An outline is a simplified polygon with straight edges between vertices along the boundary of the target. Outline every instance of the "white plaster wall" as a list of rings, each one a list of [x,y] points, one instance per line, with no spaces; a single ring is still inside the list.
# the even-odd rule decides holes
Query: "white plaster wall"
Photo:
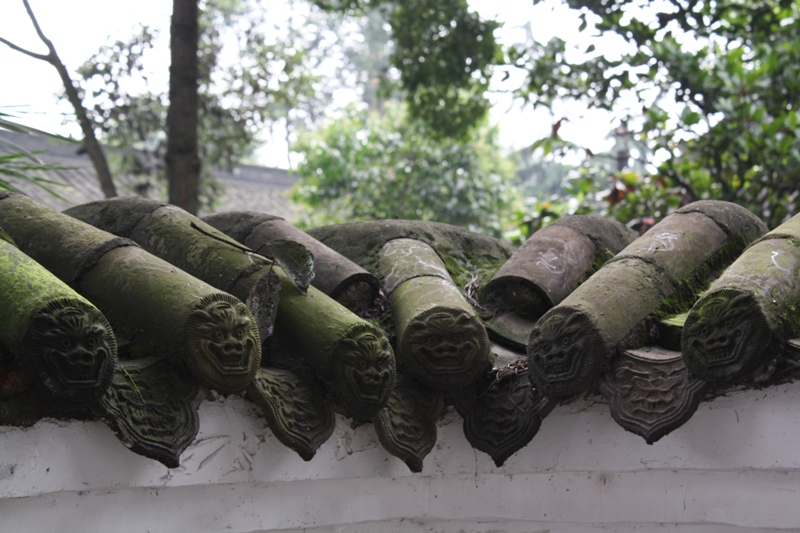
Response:
[[[704,403],[689,423],[651,446],[615,425],[605,404],[559,407],[547,418],[532,442],[497,469],[488,456],[471,448],[463,436],[460,418],[451,409],[440,422],[438,442],[420,474],[412,474],[403,463],[382,449],[371,425],[351,428],[347,419],[339,418],[334,435],[308,463],[276,441],[256,407],[237,396],[208,398],[200,407],[201,432],[174,470],[128,451],[103,423],[43,421],[28,429],[0,427],[0,532],[250,532],[267,531],[348,532],[525,533],[538,531],[587,533],[647,531],[715,533],[753,531],[800,531],[800,386],[799,382],[763,390],[738,392]]]

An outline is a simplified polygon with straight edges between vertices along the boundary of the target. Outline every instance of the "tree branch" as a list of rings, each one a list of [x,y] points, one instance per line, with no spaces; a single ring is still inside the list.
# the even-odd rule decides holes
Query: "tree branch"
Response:
[[[28,50],[21,47],[7,40],[0,36],[0,43],[5,44],[14,50],[34,58],[45,61],[50,62],[50,55],[39,54]]]
[[[94,132],[94,125],[88,115],[87,111],[83,105],[82,100],[65,66],[58,56],[54,45],[44,34],[33,12],[28,0],[22,0],[27,12],[41,41],[46,45],[49,51],[47,55],[33,53],[14,44],[0,36],[0,41],[15,50],[28,56],[48,62],[56,69],[63,83],[68,99],[72,105],[84,136],[84,145],[94,165],[101,189],[106,198],[116,196],[117,194],[105,156]]]
[[[39,37],[45,44],[49,49],[51,54],[55,54],[55,49],[53,44],[44,34],[33,12],[28,0],[23,0],[23,3],[30,18]]]
[[[699,199],[699,196],[695,192],[693,188],[689,182],[680,177],[680,176],[674,169],[670,168],[671,169],[665,169],[663,172],[667,177],[671,179],[681,187],[686,190],[687,193],[693,201]]]

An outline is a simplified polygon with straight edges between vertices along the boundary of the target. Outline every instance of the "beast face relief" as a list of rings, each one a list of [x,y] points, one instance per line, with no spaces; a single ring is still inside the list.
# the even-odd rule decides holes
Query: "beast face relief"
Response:
[[[612,417],[625,429],[643,437],[647,443],[651,444],[688,421],[696,410],[708,386],[707,382],[690,377],[680,353],[653,348],[649,350],[629,350],[615,358],[601,382],[600,391],[608,399]]]
[[[424,458],[434,447],[437,436],[436,423],[444,407],[443,393],[426,387],[410,379],[402,378],[395,387],[386,405],[373,420],[377,434],[385,449],[405,462],[412,472],[421,472]]]
[[[106,413],[104,419],[125,444],[138,454],[155,459],[170,468],[178,467],[180,455],[194,439],[199,429],[199,419],[192,402],[198,391],[197,383],[191,377],[180,377],[171,364],[164,360],[144,360],[121,362],[121,369],[116,372],[113,383],[103,400]]]
[[[34,379],[36,386],[49,400],[74,406],[88,404],[100,399],[112,383],[117,359],[117,346],[112,329],[100,311],[87,305],[79,305],[75,301],[56,300],[51,302],[32,318],[27,335],[27,351],[23,364]]]
[[[769,350],[773,335],[756,301],[748,294],[732,289],[723,289],[701,299],[688,315],[682,335],[682,351],[686,365],[693,375],[712,381],[730,381],[743,376],[755,368]]]
[[[191,314],[186,325],[187,341],[191,352],[186,359],[186,363],[192,373],[205,385],[224,393],[236,392],[245,388],[252,381],[259,366],[261,355],[261,348],[257,324],[251,313],[242,302],[230,295],[218,293],[203,298],[198,307]]]
[[[323,399],[323,393],[288,370],[260,367],[253,382],[247,389],[247,397],[260,406],[270,427],[277,438],[284,444],[296,452],[306,461],[310,461],[321,444],[331,436],[335,427],[335,418],[333,405]]]
[[[556,397],[566,397],[582,391],[600,371],[605,360],[606,350],[599,335],[588,318],[582,313],[566,308],[555,308],[546,314],[536,325],[531,333],[527,348],[529,360],[529,373],[532,381],[543,394]]]
[[[459,393],[455,406],[464,421],[463,425],[464,433],[472,446],[490,455],[497,467],[501,467],[508,458],[531,441],[540,428],[542,419],[550,412],[557,402],[553,399],[542,395],[532,388],[525,360],[521,359],[493,372],[489,381],[477,387],[463,390]]]
[[[426,385],[445,390],[462,387],[473,383],[491,364],[489,343],[486,331],[477,318],[463,310],[451,308],[435,307],[420,314],[411,321],[403,333],[400,348],[403,363],[408,373]]]
[[[351,417],[361,420],[369,419],[386,405],[395,383],[396,373],[394,354],[387,338],[373,327],[365,324],[360,324],[351,328],[346,335],[339,343],[335,350],[333,367],[334,381],[331,385],[336,396],[336,401]]]

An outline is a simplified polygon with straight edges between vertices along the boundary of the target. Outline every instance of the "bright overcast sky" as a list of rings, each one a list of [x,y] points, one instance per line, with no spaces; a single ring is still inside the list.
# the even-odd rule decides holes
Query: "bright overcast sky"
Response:
[[[110,3],[106,0],[29,0],[46,36],[53,41],[62,60],[71,72],[110,39],[128,39],[139,23],[159,29],[163,36],[168,36],[171,2],[164,0],[139,0]],[[76,125],[62,126],[64,115],[72,119],[71,108],[66,102],[58,105],[55,95],[62,87],[56,71],[50,64],[23,55],[0,43],[0,61],[4,79],[0,87],[0,111],[14,113],[24,124],[64,134],[81,135]],[[529,0],[472,0],[471,4],[486,18],[496,18],[505,24],[497,36],[507,44],[521,38],[517,26],[531,21],[535,39],[544,43],[556,34],[568,42],[579,40],[578,19],[556,0],[548,0],[536,6]],[[546,113],[520,112],[518,108],[508,112],[512,103],[509,96],[496,96],[493,117],[501,126],[501,141],[508,147],[519,148],[529,144],[549,131],[552,118]],[[603,113],[588,113],[583,109],[565,109],[557,110],[556,121],[563,116],[568,118],[559,132],[563,137],[599,151],[607,133],[614,125],[611,117]],[[2,7],[0,22],[0,36],[34,52],[44,53],[46,49],[38,39],[21,0],[0,0]],[[287,148],[278,135],[271,147],[260,152],[259,163],[286,167]],[[150,56],[148,65],[165,76],[159,82],[166,84],[169,56],[167,39],[161,39],[159,48]],[[280,0],[271,0],[264,5],[275,6]]]

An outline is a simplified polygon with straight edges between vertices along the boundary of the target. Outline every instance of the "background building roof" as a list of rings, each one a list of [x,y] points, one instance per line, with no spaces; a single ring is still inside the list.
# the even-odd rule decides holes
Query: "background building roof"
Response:
[[[92,163],[80,144],[52,139],[45,137],[0,130],[0,139],[6,139],[37,155],[43,162],[61,168],[45,171],[33,171],[32,175],[63,184],[50,186],[63,200],[56,197],[34,184],[20,180],[13,181],[12,186],[50,208],[59,210],[103,198]],[[303,212],[301,208],[289,200],[290,191],[298,177],[285,169],[241,164],[230,169],[214,168],[209,171],[223,190],[213,206],[213,211],[250,210],[272,214],[290,220]],[[151,178],[126,174],[114,175],[115,184],[120,195],[137,194],[143,196],[158,197],[165,189],[164,184],[150,182]],[[12,147],[0,142],[0,154],[16,152]],[[140,152],[144,158],[154,156]],[[111,149],[110,156],[119,150]]]

